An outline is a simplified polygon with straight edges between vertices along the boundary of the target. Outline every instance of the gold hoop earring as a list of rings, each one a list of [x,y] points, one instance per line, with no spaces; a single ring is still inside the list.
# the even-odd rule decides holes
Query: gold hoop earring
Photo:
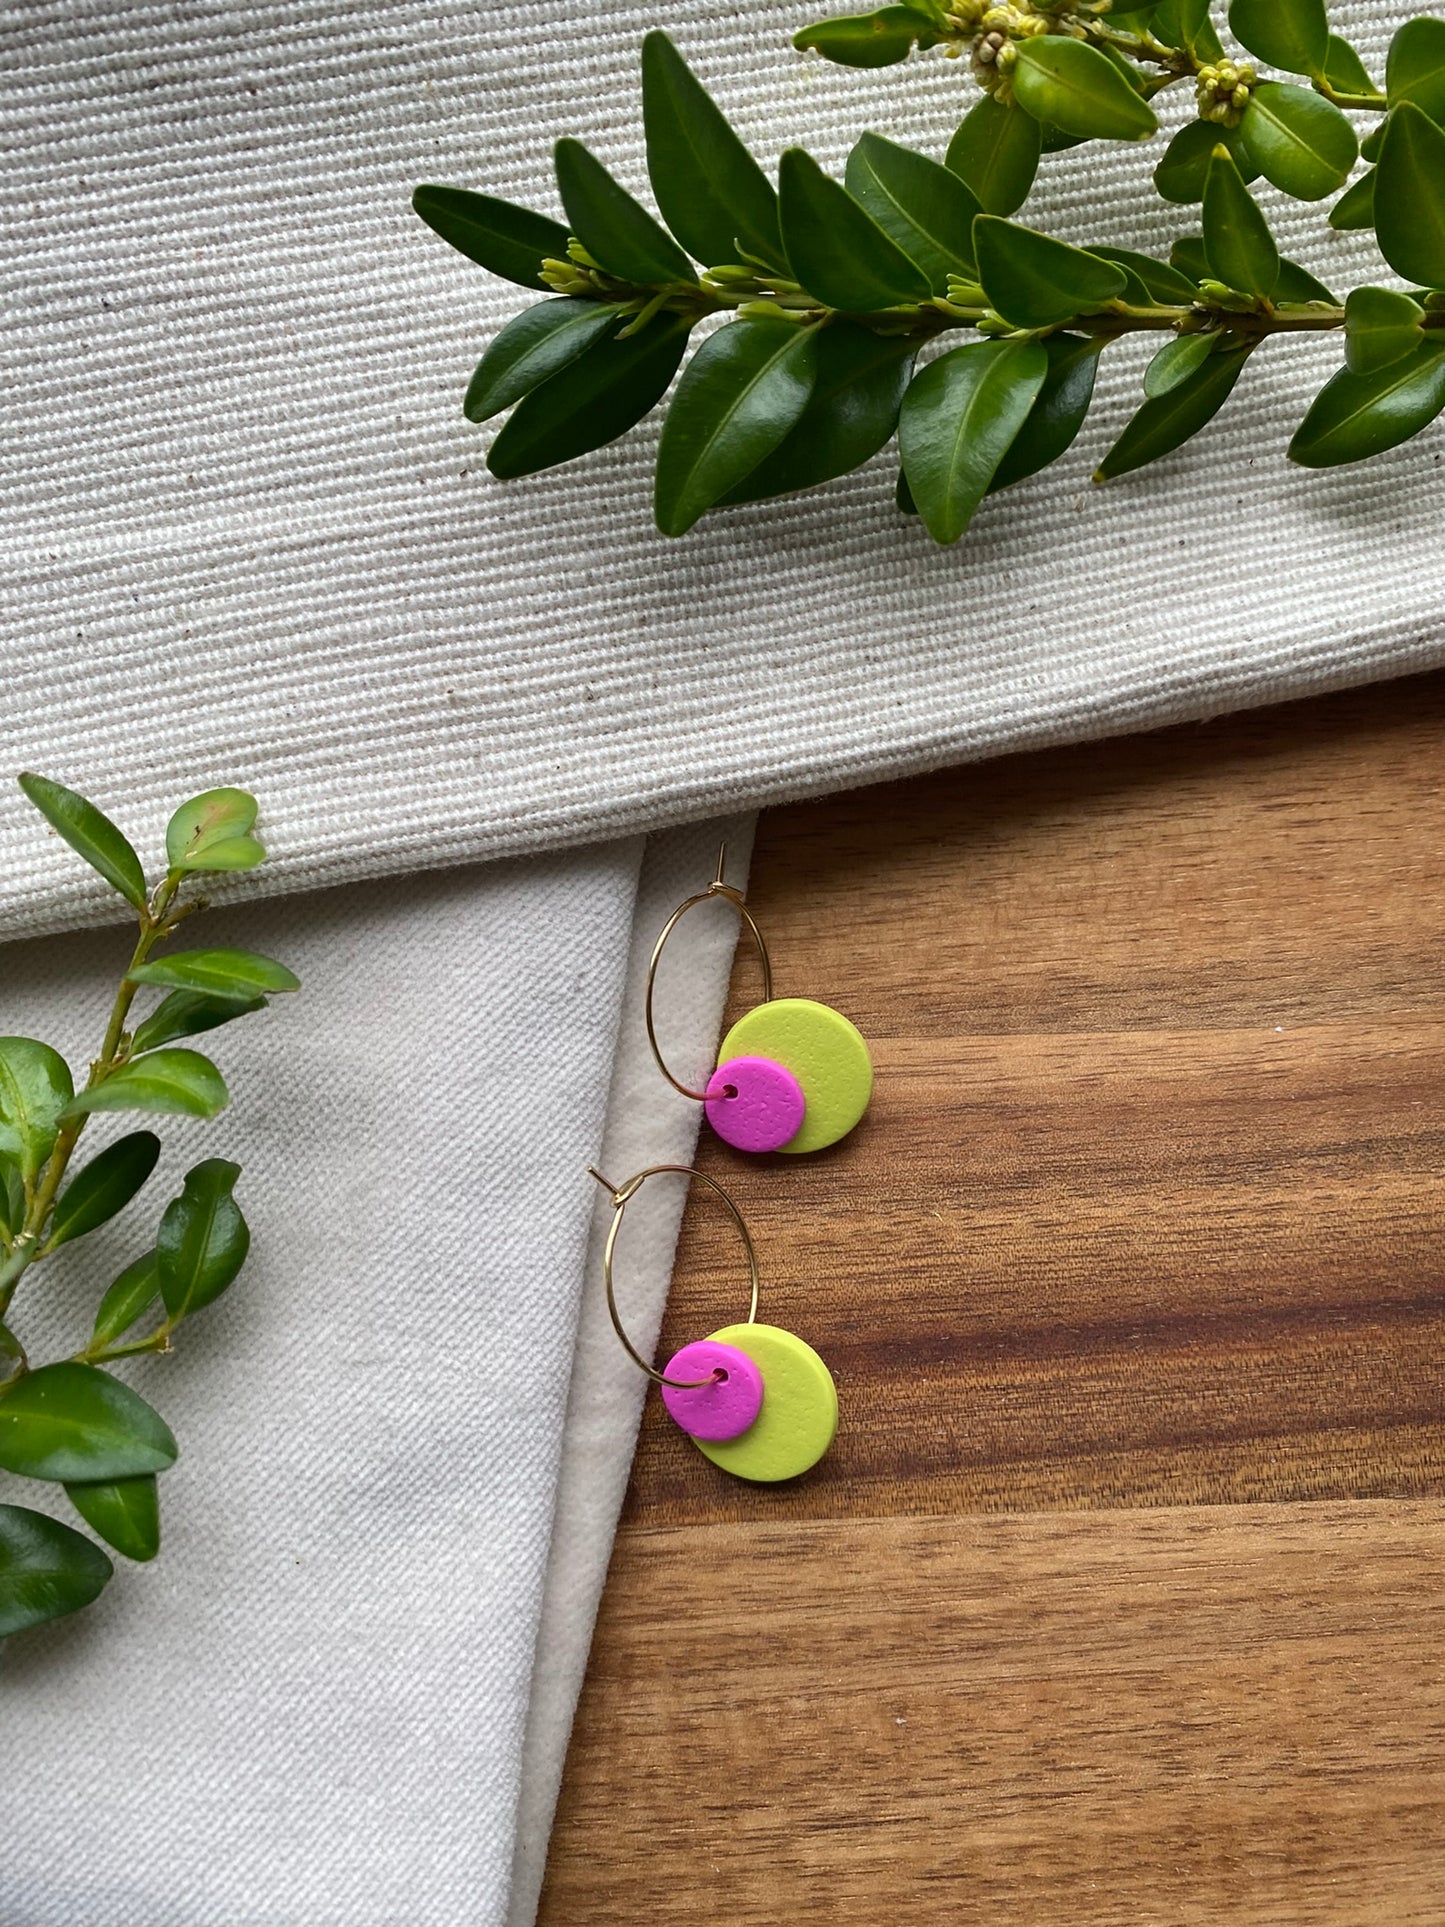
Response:
[[[821,1356],[794,1333],[756,1321],[761,1278],[752,1238],[739,1207],[721,1183],[693,1167],[664,1165],[647,1168],[617,1187],[590,1166],[590,1174],[609,1192],[613,1216],[604,1246],[603,1272],[609,1315],[619,1340],[632,1360],[657,1384],[669,1415],[713,1463],[736,1477],[770,1484],[798,1476],[818,1462],[834,1441],[838,1416],[836,1386]],[[628,1337],[617,1306],[614,1273],[616,1248],[627,1204],[650,1178],[666,1173],[700,1178],[722,1201],[740,1232],[748,1264],[751,1288],[748,1318],[681,1347],[662,1371],[642,1356]]]
[[[716,875],[706,889],[686,899],[668,918],[653,949],[646,980],[645,1019],[649,1044],[661,1073],[679,1094],[702,1104],[712,1129],[733,1147],[753,1153],[817,1151],[840,1140],[860,1122],[872,1093],[873,1069],[867,1045],[858,1029],[837,1010],[810,999],[774,997],[768,945],[740,890],[725,881],[726,845],[720,850]],[[734,906],[757,950],[763,973],[763,1000],[734,1024],[721,1044],[718,1064],[702,1091],[693,1090],[676,1077],[665,1061],[656,1033],[654,1005],[657,972],[665,946],[684,915],[696,905],[721,897]]]

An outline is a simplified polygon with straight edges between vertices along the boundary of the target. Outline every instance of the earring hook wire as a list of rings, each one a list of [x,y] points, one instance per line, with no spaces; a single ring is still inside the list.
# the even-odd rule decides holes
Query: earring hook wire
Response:
[[[748,908],[741,891],[725,882],[726,843],[720,847],[715,878],[704,891],[689,897],[669,917],[655,944],[648,967],[645,995],[645,1018],[648,1041],[658,1067],[670,1085],[683,1096],[698,1102],[705,1101],[708,1092],[692,1090],[678,1079],[667,1065],[657,1038],[653,1007],[657,972],[665,945],[683,916],[696,905],[720,897],[731,903],[738,913],[757,950],[763,973],[763,1002],[770,1002],[773,996],[771,963],[766,944],[760,929]]]
[[[666,1164],[647,1168],[618,1187],[591,1166],[588,1172],[610,1193],[613,1215],[604,1247],[603,1270],[608,1309],[613,1327],[626,1352],[646,1375],[657,1384],[679,1389],[697,1389],[715,1382],[715,1377],[690,1382],[668,1378],[638,1352],[624,1329],[616,1303],[614,1284],[614,1253],[626,1206],[648,1179],[659,1174],[674,1173],[698,1178],[712,1189],[727,1208],[743,1240],[750,1274],[751,1293],[747,1324],[756,1323],[760,1286],[759,1267],[751,1234],[736,1202],[718,1181],[694,1167]]]

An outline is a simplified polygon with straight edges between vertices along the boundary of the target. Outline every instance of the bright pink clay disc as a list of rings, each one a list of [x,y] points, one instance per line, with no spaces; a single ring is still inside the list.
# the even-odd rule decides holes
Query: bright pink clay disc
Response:
[[[713,1074],[706,1088],[705,1109],[709,1122],[720,1137],[741,1150],[756,1153],[778,1150],[796,1136],[803,1123],[806,1105],[801,1085],[789,1069],[769,1058],[743,1055],[723,1062]]]
[[[682,1347],[666,1365],[665,1378],[707,1382],[687,1389],[665,1384],[660,1389],[667,1410],[681,1429],[695,1438],[717,1442],[737,1438],[755,1422],[763,1401],[763,1378],[759,1366],[750,1356],[732,1345],[702,1339]]]

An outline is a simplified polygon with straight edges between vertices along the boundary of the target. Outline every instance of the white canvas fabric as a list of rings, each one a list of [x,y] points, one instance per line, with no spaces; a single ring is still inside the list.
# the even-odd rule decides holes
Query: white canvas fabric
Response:
[[[663,20],[766,163],[797,141],[835,171],[864,125],[940,153],[972,90],[958,66],[936,54],[878,74],[848,72],[791,50],[802,0],[702,0],[672,15],[607,0],[580,12],[506,0],[32,0],[2,8],[0,335],[0,649],[6,666],[0,768],[28,759],[157,827],[178,792],[239,781],[263,794],[278,859],[270,880],[297,886],[581,841],[1028,744],[1189,717],[1445,661],[1445,554],[1437,540],[1439,432],[1357,471],[1286,473],[1282,446],[1339,345],[1272,342],[1255,359],[1220,422],[1175,459],[1101,492],[1086,478],[1136,396],[1143,342],[1109,351],[1094,419],[1062,466],[987,505],[961,547],[942,553],[891,506],[892,461],[796,502],[729,511],[675,543],[650,527],[649,478],[656,423],[571,468],[506,487],[483,471],[487,435],[461,420],[460,393],[481,347],[528,297],[453,254],[408,211],[415,181],[452,180],[556,211],[548,154],[558,133],[579,135],[645,196],[636,67],[642,31]],[[1028,217],[1063,236],[1165,247],[1195,216],[1150,199],[1146,176],[1159,149],[1097,144],[1051,158]],[[85,917],[94,901],[83,882],[58,882],[41,834],[12,789],[0,783],[0,923],[13,932]],[[1368,235],[1328,238],[1323,212],[1266,196],[1287,250],[1340,282],[1388,277]],[[1395,0],[1343,0],[1333,14],[1379,74]]]

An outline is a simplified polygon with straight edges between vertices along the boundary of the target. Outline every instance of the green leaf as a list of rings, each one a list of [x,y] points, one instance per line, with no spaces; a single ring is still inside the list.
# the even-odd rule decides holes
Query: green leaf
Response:
[[[1014,93],[1019,105],[1036,119],[1075,136],[1133,141],[1147,138],[1157,131],[1158,122],[1153,110],[1112,62],[1088,43],[1063,36],[1043,35],[1017,42],[1017,60],[1012,70]]]
[[[97,1085],[78,1093],[66,1107],[66,1115],[106,1111],[135,1111],[214,1116],[229,1103],[229,1093],[218,1069],[203,1055],[186,1049],[163,1049],[125,1063]]]
[[[890,5],[870,14],[825,19],[801,30],[794,35],[792,46],[801,51],[814,50],[833,63],[855,68],[875,69],[906,60],[915,43],[924,49],[937,44],[939,37],[932,19],[904,5]]]
[[[246,1260],[250,1238],[245,1220],[231,1194],[241,1167],[224,1159],[209,1159],[187,1172],[182,1193],[167,1206],[158,1232],[156,1252],[161,1293],[172,1324],[208,1305],[229,1286]]]
[[[1374,226],[1375,169],[1370,169],[1351,185],[1334,205],[1328,217],[1330,227],[1337,230],[1369,229]]]
[[[816,331],[782,319],[758,318],[732,321],[710,337],[689,363],[671,403],[658,448],[655,490],[655,518],[663,534],[680,536],[779,445],[801,417],[813,387],[816,370]]]
[[[98,1535],[122,1555],[136,1562],[149,1562],[159,1550],[160,1534],[157,1481],[154,1473],[112,1482],[67,1482],[65,1490],[79,1513]]]
[[[796,275],[806,290],[823,305],[844,311],[869,312],[927,299],[932,291],[928,277],[844,188],[827,176],[802,149],[785,150],[780,163],[780,199],[783,240]]]
[[[759,500],[818,485],[857,468],[886,444],[896,427],[900,404],[909,379],[916,343],[903,337],[879,335],[871,330],[840,320],[817,333],[817,372],[806,408],[784,441],[722,499],[728,505]]]
[[[1445,124],[1445,19],[1420,15],[1405,22],[1394,35],[1387,58],[1386,93],[1392,107],[1410,101],[1438,124]]]
[[[1339,35],[1332,32],[1328,35],[1326,54],[1323,66],[1323,76],[1326,82],[1337,91],[1343,93],[1374,93],[1376,89],[1372,78],[1354,47]]]
[[[904,396],[899,423],[900,451],[911,494],[933,539],[943,545],[957,541],[967,527],[1006,452],[1024,424],[1048,372],[1049,357],[1040,342],[978,342],[956,348],[927,365],[915,377]]]
[[[1099,466],[1094,479],[1102,482],[1139,468],[1175,450],[1210,421],[1229,396],[1250,350],[1231,349],[1215,351],[1194,374],[1156,399],[1145,401]]]
[[[0,1391],[26,1368],[24,1349],[15,1335],[8,1327],[0,1322]]]
[[[499,199],[455,187],[428,184],[416,187],[412,199],[413,209],[433,231],[468,258],[501,277],[528,288],[547,289],[540,267],[543,259],[567,259],[569,231],[557,221]]]
[[[1246,105],[1240,129],[1244,146],[1261,173],[1274,185],[1299,200],[1314,201],[1336,192],[1344,182],[1358,157],[1358,142],[1353,127],[1340,109],[1315,92],[1289,83],[1261,82],[1254,88]]]
[[[1264,216],[1252,198],[1226,148],[1217,147],[1211,160],[1203,204],[1204,243],[1213,278],[1240,292],[1266,298],[1273,293],[1279,274],[1279,253]]]
[[[1400,291],[1365,286],[1353,289],[1347,298],[1345,326],[1346,364],[1351,373],[1366,374],[1387,366],[1418,348],[1422,340],[1420,324],[1425,312],[1418,302]]]
[[[18,1163],[11,1156],[0,1156],[0,1229],[8,1240],[12,1238],[22,1229],[25,1213],[25,1198],[23,1181]]]
[[[1392,448],[1417,434],[1445,408],[1445,344],[1425,339],[1406,355],[1362,374],[1346,369],[1336,374],[1316,396],[1288,447],[1289,458],[1304,467],[1322,468],[1360,460]]]
[[[128,974],[128,981],[200,992],[225,999],[236,1000],[300,990],[300,981],[287,967],[263,955],[235,949],[209,949],[174,953],[134,967]]]
[[[14,1160],[26,1184],[33,1184],[53,1147],[61,1117],[74,1092],[70,1072],[64,1060],[46,1044],[20,1037],[0,1037],[0,1153]]]
[[[0,1639],[90,1605],[113,1575],[113,1564],[88,1538],[65,1525],[28,1508],[0,1504]]]
[[[1281,258],[1273,298],[1276,304],[1301,304],[1318,301],[1337,306],[1336,298],[1326,286],[1296,262]]]
[[[223,788],[206,792],[180,806],[169,823],[166,838],[168,861],[173,872],[227,872],[251,869],[265,860],[266,851],[252,833],[258,808],[255,797],[239,789]]]
[[[1042,342],[1048,357],[1048,371],[1027,417],[995,471],[989,486],[990,494],[1029,477],[1053,462],[1067,450],[1082,427],[1093,393],[1099,357],[1107,338],[1055,333]]]
[[[1034,328],[1049,326],[1098,307],[1124,293],[1126,272],[1116,263],[1072,247],[1033,229],[985,214],[975,222],[974,239],[980,280],[990,305],[1015,327]]]
[[[140,1320],[160,1298],[160,1284],[157,1255],[152,1249],[124,1270],[106,1291],[97,1310],[91,1341],[93,1349],[102,1349],[111,1345]]]
[[[785,267],[775,189],[665,32],[654,30],[644,38],[642,54],[643,109],[649,175],[656,202],[669,228],[697,260],[712,266],[736,262],[740,249],[780,267]]]
[[[1167,46],[1188,48],[1207,61],[1220,60],[1223,51],[1210,17],[1210,0],[1165,0],[1165,4],[1154,6],[1151,17],[1150,32]]]
[[[568,137],[557,141],[554,154],[558,187],[573,233],[594,260],[610,274],[643,287],[694,281],[693,264],[655,219],[629,195],[582,143]]]
[[[1231,31],[1249,51],[1271,65],[1295,73],[1313,75],[1322,73],[1328,48],[1329,29],[1324,0],[1231,0],[1228,17]]]
[[[1244,180],[1256,179],[1259,171],[1249,156],[1238,128],[1227,128],[1205,120],[1197,119],[1187,123],[1174,135],[1154,171],[1154,184],[1162,198],[1180,206],[1202,201],[1210,159],[1216,146],[1225,145],[1233,156]]]
[[[985,213],[1010,217],[1024,204],[1033,185],[1041,154],[1040,124],[1019,105],[1001,105],[993,95],[984,94],[965,117],[950,142],[944,164],[964,181]]]
[[[1144,379],[1144,393],[1149,400],[1164,395],[1190,377],[1215,350],[1221,337],[1215,332],[1200,331],[1174,337],[1158,350],[1147,367]]]
[[[1189,234],[1176,238],[1170,249],[1170,264],[1197,285],[1207,278],[1213,278],[1205,251],[1202,235]]]
[[[267,999],[259,996],[237,999],[216,997],[178,989],[165,997],[152,1013],[136,1030],[132,1042],[132,1055],[137,1056],[178,1038],[203,1033],[241,1016],[267,1007]]]
[[[136,852],[123,833],[97,808],[73,790],[38,775],[25,772],[18,779],[23,792],[69,845],[138,911],[146,909],[147,895],[143,868]]]
[[[529,474],[566,462],[610,442],[629,430],[662,398],[683,357],[691,323],[685,316],[663,311],[638,332],[619,339],[605,336],[519,403],[491,446],[487,465],[493,474],[505,479]]]
[[[583,298],[561,298],[537,304],[514,317],[491,343],[470,380],[463,403],[466,419],[479,423],[509,407],[582,354],[595,340],[620,326],[624,305]]]
[[[1445,133],[1416,105],[1405,102],[1391,110],[1378,164],[1378,190],[1375,198],[1377,239],[1384,258],[1405,280],[1432,289],[1445,288]]]
[[[946,294],[949,274],[975,272],[971,233],[973,219],[980,211],[980,203],[958,175],[928,157],[871,133],[864,133],[850,153],[845,174],[846,189],[930,279],[934,294]]]
[[[41,1367],[13,1383],[0,1397],[0,1467],[20,1475],[63,1482],[118,1479],[165,1470],[178,1454],[175,1439],[157,1412],[130,1387],[94,1366],[67,1361]]]
[[[121,1137],[80,1170],[62,1193],[54,1210],[46,1246],[47,1251],[87,1234],[116,1215],[139,1192],[153,1171],[160,1155],[160,1140],[150,1131],[140,1131]]]
[[[1361,142],[1361,156],[1367,163],[1374,163],[1378,160],[1389,118],[1388,114],[1373,126]]]
[[[1188,305],[1198,295],[1198,284],[1176,267],[1133,250],[1110,247],[1100,247],[1090,250],[1099,257],[1115,263],[1134,275],[1143,286],[1151,301],[1164,305]]]

